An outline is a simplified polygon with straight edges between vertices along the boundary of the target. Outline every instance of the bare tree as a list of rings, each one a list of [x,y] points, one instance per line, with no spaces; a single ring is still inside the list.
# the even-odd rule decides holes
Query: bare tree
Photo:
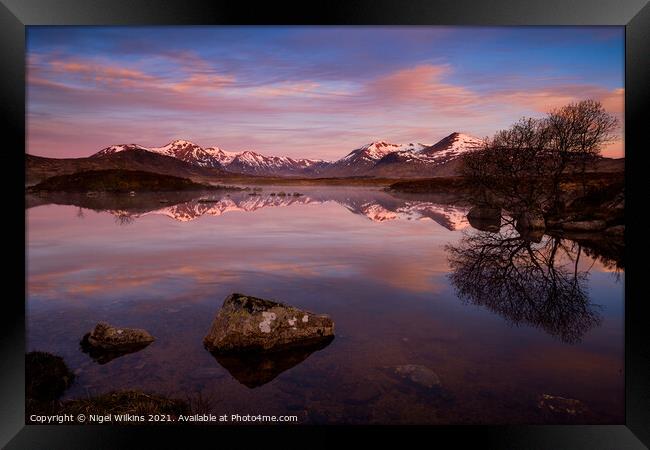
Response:
[[[463,161],[461,172],[468,180],[473,188],[473,196],[481,203],[492,203],[515,212],[532,211],[541,214],[561,207],[562,181],[568,176],[585,172],[589,162],[599,156],[603,145],[612,140],[618,123],[617,118],[606,112],[598,101],[584,100],[549,112],[545,118],[522,118],[508,129],[497,132],[492,139],[487,139],[484,148],[467,154]]]
[[[548,138],[543,120],[531,118],[523,118],[508,129],[497,132],[493,138],[487,140],[483,149],[467,154],[463,162],[462,172],[469,180],[474,192],[481,203],[496,204],[516,212],[533,209],[537,209],[541,212],[547,207],[550,177]]]
[[[549,147],[554,157],[555,167],[553,175],[554,201],[559,202],[560,198],[560,190],[561,178],[566,175],[584,174],[587,164],[597,158],[600,154],[603,146],[616,138],[615,131],[619,124],[617,118],[606,112],[601,103],[594,100],[586,100],[576,103],[572,103],[550,112],[545,119],[545,126],[548,131]],[[561,207],[561,203],[558,203],[555,207]]]

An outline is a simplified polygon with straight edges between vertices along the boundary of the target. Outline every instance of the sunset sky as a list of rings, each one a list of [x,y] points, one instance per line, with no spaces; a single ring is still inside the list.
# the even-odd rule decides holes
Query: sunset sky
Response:
[[[615,27],[323,27],[174,27],[27,27],[27,153],[52,157],[82,157],[114,144],[135,143],[146,146],[161,146],[174,139],[186,139],[204,147],[217,146],[229,151],[254,150],[264,154],[329,159],[338,159],[357,147],[378,139],[399,143],[419,142],[429,145],[456,130],[483,138],[525,116],[540,116],[550,109],[582,98],[596,98],[623,122],[624,88],[624,27]],[[607,147],[605,156],[624,156],[622,139]]]

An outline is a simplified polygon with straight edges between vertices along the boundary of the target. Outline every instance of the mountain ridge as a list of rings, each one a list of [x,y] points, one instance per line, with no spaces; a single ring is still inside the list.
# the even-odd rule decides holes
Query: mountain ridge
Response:
[[[454,132],[431,146],[419,143],[395,144],[382,140],[374,141],[355,149],[336,161],[328,161],[319,159],[293,158],[286,156],[268,156],[249,150],[234,152],[227,151],[219,147],[202,147],[190,141],[180,139],[174,140],[161,147],[147,147],[137,144],[122,144],[109,146],[90,156],[90,158],[100,158],[120,153],[141,150],[175,158],[197,166],[215,168],[238,174],[263,176],[328,177],[374,176],[373,169],[381,162],[380,172],[387,172],[387,166],[398,163],[400,171],[404,171],[404,165],[409,166],[409,176],[418,176],[424,166],[437,165],[443,157],[449,161],[467,150],[467,143],[477,144],[483,141],[470,135]],[[390,157],[399,153],[399,158]]]

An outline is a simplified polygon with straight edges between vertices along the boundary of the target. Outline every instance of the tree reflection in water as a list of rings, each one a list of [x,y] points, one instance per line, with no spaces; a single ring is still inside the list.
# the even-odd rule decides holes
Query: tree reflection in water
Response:
[[[500,315],[515,325],[526,324],[540,328],[568,343],[580,342],[585,333],[601,323],[600,306],[590,304],[586,291],[587,287],[588,270],[580,270],[580,257],[583,251],[580,244],[563,239],[546,235],[539,242],[523,239],[512,226],[506,226],[496,233],[481,231],[466,232],[457,244],[445,246],[452,271],[449,276],[459,298],[484,307]]]

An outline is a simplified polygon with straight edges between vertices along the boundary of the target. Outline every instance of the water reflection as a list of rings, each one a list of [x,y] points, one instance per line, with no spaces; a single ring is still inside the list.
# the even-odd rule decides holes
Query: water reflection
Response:
[[[472,308],[459,302],[452,286],[446,244],[468,247],[467,237],[477,235],[463,214],[470,209],[435,197],[400,196],[367,187],[267,187],[257,196],[250,192],[147,195],[116,197],[54,196],[28,199],[30,206],[57,204],[27,210],[28,349],[60,354],[78,376],[65,397],[76,398],[122,389],[137,389],[180,397],[202,395],[220,399],[216,410],[285,414],[308,411],[307,422],[350,423],[545,423],[553,420],[543,417],[536,404],[541,393],[583,401],[594,413],[594,418],[576,417],[575,423],[619,423],[624,418],[623,301],[622,286],[598,260],[617,254],[608,239],[585,236],[544,236],[540,243],[525,242],[507,228],[492,236],[493,256],[518,249],[508,276],[525,265],[526,283],[513,281],[500,285],[526,292],[499,297],[498,280],[491,280],[494,299],[478,294],[485,307],[491,300],[514,317],[521,326],[514,327],[488,307]],[[214,358],[200,343],[213,318],[215,302],[238,290],[286,301],[298,307],[326,312],[337,322],[337,340],[322,351],[244,358]],[[101,319],[151,331],[158,341],[143,351],[97,362],[79,351],[79,338]],[[444,402],[394,376],[394,367],[421,366],[436,372],[452,402]],[[582,343],[550,337],[550,330],[557,336],[581,335]],[[559,241],[552,270],[543,265]],[[590,271],[572,288],[575,266],[579,274]],[[116,218],[133,221],[127,226],[115,226]],[[522,248],[497,242],[507,237]],[[535,258],[523,264],[529,247]],[[475,273],[499,275],[498,268]],[[576,263],[562,256],[581,254]],[[303,196],[276,195],[282,190]],[[553,319],[566,322],[554,328]]]
[[[458,243],[446,246],[451,272],[449,277],[460,298],[497,313],[516,325],[527,324],[540,328],[568,343],[579,342],[585,333],[601,322],[599,307],[590,303],[587,293],[588,270],[580,270],[579,262],[583,251],[581,244],[557,237],[545,235],[533,240],[521,235],[509,224],[496,233],[482,231],[466,233]]]
[[[463,229],[469,225],[466,215],[468,208],[431,199],[413,198],[400,198],[383,191],[375,190],[368,196],[368,191],[350,192],[343,189],[337,190],[314,190],[305,194],[296,190],[287,192],[269,189],[263,192],[247,191],[225,193],[143,193],[132,197],[125,195],[105,194],[93,197],[80,194],[51,193],[44,197],[33,195],[27,195],[27,208],[47,204],[74,205],[81,208],[107,212],[115,216],[117,224],[127,225],[142,217],[150,215],[162,215],[181,222],[189,222],[204,216],[218,216],[233,212],[253,212],[264,208],[281,207],[296,205],[317,205],[329,202],[339,203],[352,213],[364,216],[374,222],[383,222],[395,220],[415,220],[430,219],[449,230]],[[83,219],[83,211],[77,215]]]
[[[223,367],[239,382],[249,388],[256,388],[268,383],[274,379],[280,374],[305,361],[312,353],[324,349],[333,341],[334,337],[330,336],[308,345],[270,353],[258,353],[236,354],[235,355],[213,354],[217,362]]]

